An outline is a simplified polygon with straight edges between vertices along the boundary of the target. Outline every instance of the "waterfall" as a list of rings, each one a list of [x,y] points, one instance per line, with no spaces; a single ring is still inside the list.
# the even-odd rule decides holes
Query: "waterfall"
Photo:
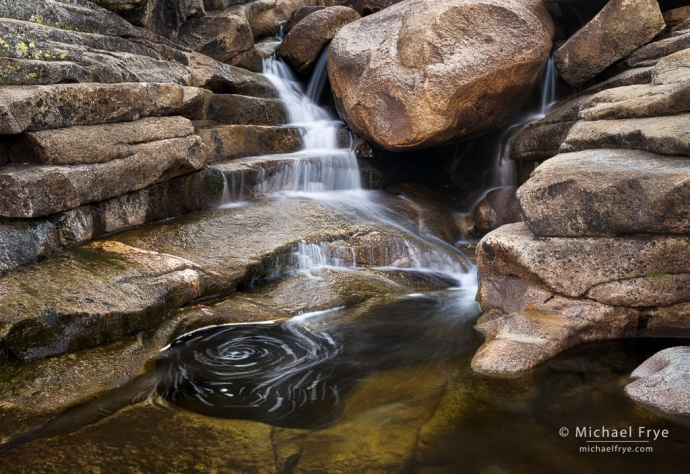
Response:
[[[515,164],[510,157],[510,153],[513,139],[528,125],[543,118],[548,114],[555,103],[556,85],[558,75],[553,58],[551,57],[542,71],[539,90],[539,108],[534,112],[519,118],[512,124],[503,130],[499,139],[492,170],[485,188],[473,201],[469,207],[470,213],[490,191],[499,188],[517,186]]]
[[[556,92],[556,84],[558,75],[553,57],[550,57],[548,61],[545,69],[542,75],[541,84],[541,93],[540,114],[542,118],[548,114],[555,102]]]
[[[359,168],[355,154],[349,148],[339,148],[338,137],[346,137],[347,132],[342,122],[335,117],[327,110],[316,103],[328,80],[326,67],[328,48],[324,50],[317,62],[306,92],[288,65],[282,60],[277,52],[284,35],[281,24],[278,36],[262,43],[259,47],[265,57],[263,63],[263,74],[279,92],[280,99],[285,103],[289,118],[289,125],[301,128],[303,132],[304,150],[280,156],[291,160],[278,171],[255,186],[256,193],[266,194],[281,191],[312,192],[361,190],[361,180]]]
[[[328,79],[327,70],[327,63],[328,53],[330,45],[327,45],[316,64],[310,81],[307,88],[307,95],[310,100],[316,103],[321,96]]]

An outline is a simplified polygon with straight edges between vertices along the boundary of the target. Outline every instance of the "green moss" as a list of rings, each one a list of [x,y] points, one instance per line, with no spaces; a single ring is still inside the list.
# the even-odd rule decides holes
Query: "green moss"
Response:
[[[648,280],[657,279],[664,279],[668,276],[667,272],[663,271],[657,271],[659,272],[655,272],[647,274],[646,277]]]

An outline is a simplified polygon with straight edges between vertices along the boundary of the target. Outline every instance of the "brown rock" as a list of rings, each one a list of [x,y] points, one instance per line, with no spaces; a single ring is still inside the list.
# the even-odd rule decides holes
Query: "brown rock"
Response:
[[[285,59],[299,74],[308,75],[324,47],[342,27],[359,19],[360,15],[353,9],[341,6],[336,6],[313,12],[295,25],[286,36],[280,47],[279,52]]]
[[[477,265],[482,275],[495,277],[516,276],[527,282],[570,297],[580,297],[593,287],[602,283],[631,279],[665,272],[677,274],[690,272],[690,238],[685,236],[611,237],[572,238],[552,237],[537,237],[529,231],[524,222],[503,226],[484,237],[477,247]]]
[[[542,119],[529,124],[512,139],[510,157],[515,160],[536,161],[542,161],[555,156],[577,118],[581,105],[589,99],[592,95],[585,95],[558,105]]]
[[[68,166],[52,166],[13,164],[0,168],[0,193],[6,197],[0,204],[0,216],[14,218],[27,218],[44,216],[74,208],[83,204],[101,201],[143,188],[149,185],[198,170],[206,165],[206,154],[200,138],[194,135],[181,138],[162,140],[139,146],[133,155],[99,164]]]
[[[686,321],[690,313],[690,305],[686,303],[658,308],[640,309],[618,306],[608,306],[586,299],[574,299],[556,296],[542,303],[541,293],[537,292],[537,298],[522,309],[508,314],[489,312],[494,318],[487,320],[486,315],[479,322],[478,329],[486,335],[486,341],[473,357],[472,368],[477,372],[491,374],[514,374],[534,367],[566,349],[585,342],[637,337],[687,337],[690,333],[690,327]]]
[[[528,228],[538,236],[552,236],[571,237],[645,233],[668,234],[690,234],[690,223],[687,218],[690,195],[690,159],[657,155],[637,150],[602,149],[562,154],[547,161],[534,171],[531,178],[518,190],[518,197]],[[644,134],[631,131],[630,137],[642,136],[642,142],[646,138]]]
[[[667,27],[673,27],[685,21],[686,20],[690,19],[690,6],[685,6],[665,11],[663,14],[664,21],[666,22]]]
[[[690,121],[690,114],[622,120],[580,121],[574,125],[560,148],[560,153],[566,153],[590,149],[614,148],[638,149],[661,154],[690,156],[690,137],[687,132]]]
[[[275,4],[275,0],[257,0],[246,4],[232,6],[226,9],[209,11],[205,17],[189,19],[181,28],[176,42],[221,62],[228,61],[242,52],[250,50],[253,46],[254,42],[250,20],[261,12],[272,8]]]
[[[565,80],[574,87],[578,87],[633,51],[653,39],[666,26],[656,0],[612,0],[601,10],[597,16],[575,34],[556,52],[554,57],[558,71]]]
[[[490,191],[486,196],[477,206],[473,212],[472,217],[476,227],[477,232],[482,235],[503,225],[522,221],[522,214],[515,196],[516,188],[512,187],[505,187]]]
[[[590,121],[673,115],[690,111],[690,81],[667,84],[634,85],[607,90],[599,93],[583,104],[579,114],[580,118]]]
[[[161,115],[171,115],[186,105],[184,88],[171,84],[128,83],[124,84],[71,84],[44,86],[5,87],[0,89],[0,134],[18,134],[24,131],[33,131],[67,127],[71,126],[133,121],[141,117]],[[99,107],[94,107],[93,103],[98,103]]]
[[[378,12],[389,7],[398,3],[403,0],[349,0],[349,5],[357,11],[360,15],[365,16]]]
[[[586,296],[601,303],[616,306],[648,307],[657,306],[666,306],[690,301],[690,274],[667,275],[664,271],[657,274],[651,274],[646,277],[606,283],[595,286],[587,292]]]
[[[263,125],[268,126],[285,124],[290,120],[285,105],[282,101],[274,99],[264,99],[238,95],[216,94],[211,99],[206,117],[209,120],[223,124],[246,125]]]
[[[86,126],[79,126],[60,129],[29,132],[22,134],[13,142],[9,152],[10,161],[14,163],[27,163],[47,165],[74,165],[102,163],[131,156],[152,142],[169,139],[187,137],[194,134],[194,128],[190,120],[180,117],[145,118],[134,122]],[[75,147],[76,142],[79,146]]]
[[[355,133],[371,143],[393,151],[428,147],[477,132],[506,125],[525,103],[549,54],[553,29],[552,21],[541,1],[511,0],[499,4],[483,0],[411,0],[394,5],[377,14],[347,25],[334,37],[329,51],[328,70],[338,109]]]
[[[277,0],[275,7],[260,13],[250,19],[251,28],[255,39],[263,37],[271,37],[276,35],[278,31],[278,25],[290,19],[293,13],[302,7],[315,6],[325,6],[324,0]]]
[[[233,125],[221,125],[207,128],[199,128],[198,132],[206,144],[209,162],[229,160],[245,157],[295,152],[303,148],[302,130],[295,127],[280,127]]]
[[[658,59],[667,56],[676,52],[690,48],[690,34],[686,34],[657,41],[642,47],[632,53],[626,60],[629,65],[634,67],[646,61]]]

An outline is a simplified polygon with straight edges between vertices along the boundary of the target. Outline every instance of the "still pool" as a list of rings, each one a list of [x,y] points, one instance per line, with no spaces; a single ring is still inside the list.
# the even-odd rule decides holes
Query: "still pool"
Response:
[[[256,324],[208,328],[183,337],[162,352],[149,388],[133,398],[131,393],[123,393],[127,406],[91,424],[22,444],[0,455],[0,472],[97,472],[176,473],[205,472],[229,473],[352,472],[484,473],[591,472],[685,472],[690,462],[690,428],[664,419],[630,401],[622,392],[631,371],[656,351],[685,342],[676,340],[631,340],[583,345],[563,353],[530,373],[514,378],[497,378],[474,374],[469,364],[483,337],[473,328],[479,313],[477,305],[461,290],[403,297],[380,303],[299,316],[281,324]],[[668,430],[668,437],[645,443],[590,443],[596,438],[576,436],[578,429],[587,428]],[[619,452],[627,446],[652,448],[653,452]],[[596,452],[595,446],[615,452]]]

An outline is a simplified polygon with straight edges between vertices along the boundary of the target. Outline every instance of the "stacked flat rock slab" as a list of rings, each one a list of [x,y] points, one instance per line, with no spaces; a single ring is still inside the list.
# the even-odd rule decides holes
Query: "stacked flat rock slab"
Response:
[[[555,54],[554,58],[558,71],[567,82],[576,87],[591,79],[608,67],[650,41],[664,29],[666,25],[656,0],[611,0],[596,17],[571,37]]]
[[[690,333],[690,224],[690,208],[689,83],[690,50],[682,49],[657,58],[656,65],[631,71],[596,86],[551,112],[546,118],[527,127],[513,144],[513,157],[524,159],[546,159],[516,193],[524,222],[501,227],[487,235],[477,247],[477,263],[482,276],[479,298],[484,314],[478,327],[488,338],[473,359],[473,369],[486,373],[514,373],[529,369],[564,350],[582,342],[629,337],[688,337]],[[651,378],[648,386],[639,380],[632,386],[647,388],[627,391],[644,405],[653,406]],[[657,42],[643,48],[654,49]],[[663,389],[653,396],[662,397]],[[548,133],[555,125],[557,132]]]

